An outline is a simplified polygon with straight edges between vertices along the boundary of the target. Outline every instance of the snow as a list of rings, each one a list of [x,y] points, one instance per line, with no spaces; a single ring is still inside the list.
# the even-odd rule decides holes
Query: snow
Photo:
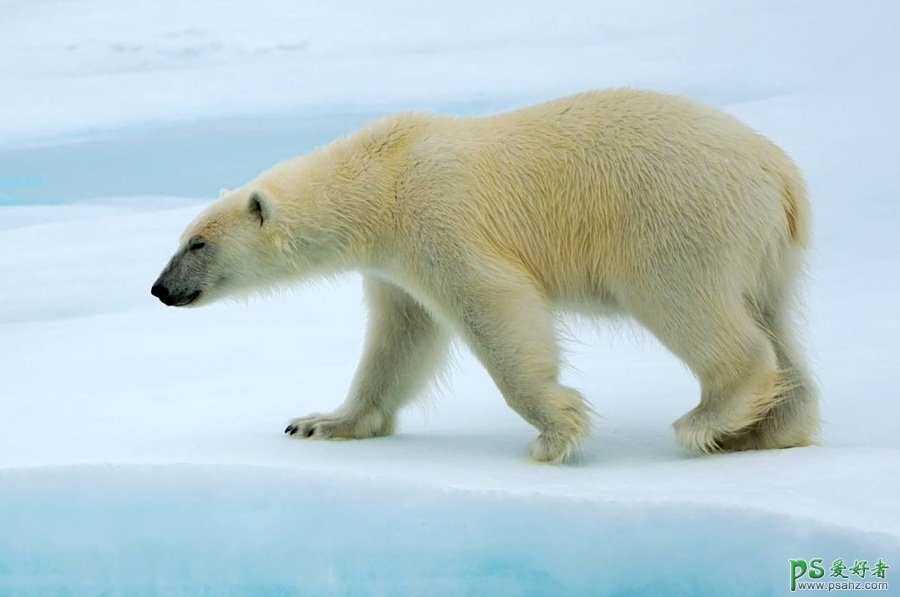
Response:
[[[785,591],[791,557],[870,558],[900,565],[900,450],[897,357],[900,353],[899,118],[896,113],[899,9],[895,3],[786,2],[578,4],[562,9],[544,3],[364,3],[161,1],[145,5],[92,1],[0,3],[0,70],[5,92],[0,122],[0,593],[222,594],[337,593],[671,594],[675,592],[770,593]],[[402,416],[398,435],[361,442],[303,442],[280,435],[288,418],[335,407],[345,393],[360,352],[365,321],[358,277],[302,287],[271,299],[185,310],[164,309],[148,292],[186,223],[221,188],[238,184],[278,159],[305,151],[390,110],[412,108],[469,114],[489,112],[583,89],[633,84],[677,92],[717,104],[766,134],[792,154],[806,174],[813,202],[816,240],[809,273],[807,338],[823,399],[823,441],[820,447],[695,458],[678,451],[669,425],[699,398],[695,380],[659,343],[628,323],[568,322],[566,382],[581,389],[601,416],[579,462],[555,468],[529,463],[522,453],[535,432],[509,409],[477,362],[461,348],[446,382]]]
[[[0,118],[0,141],[57,138],[63,133],[85,135],[116,126],[222,116],[331,111],[375,104],[390,109],[433,108],[452,103],[518,104],[586,88],[635,85],[680,92],[719,104],[767,98],[851,80],[867,84],[852,90],[865,96],[872,85],[884,85],[900,50],[890,41],[900,18],[893,0],[874,0],[863,4],[815,1],[741,0],[720,5],[703,0],[680,1],[677,8],[664,0],[648,0],[611,6],[586,0],[567,3],[565,10],[549,3],[469,0],[441,3],[417,3],[406,0],[324,2],[283,0],[219,1],[124,3],[113,0],[39,1],[24,3],[4,2],[0,34],[0,73],[9,84]]]

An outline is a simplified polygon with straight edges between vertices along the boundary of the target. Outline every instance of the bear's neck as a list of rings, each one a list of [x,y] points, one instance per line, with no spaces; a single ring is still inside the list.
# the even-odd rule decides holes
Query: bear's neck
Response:
[[[377,124],[297,159],[294,164],[284,164],[289,175],[280,179],[287,186],[283,190],[288,196],[299,197],[296,210],[290,227],[299,232],[297,250],[315,262],[304,265],[304,256],[298,256],[298,274],[316,273],[325,274],[376,267],[393,234],[394,210],[399,146],[390,131],[380,130]],[[302,271],[312,267],[313,272]]]

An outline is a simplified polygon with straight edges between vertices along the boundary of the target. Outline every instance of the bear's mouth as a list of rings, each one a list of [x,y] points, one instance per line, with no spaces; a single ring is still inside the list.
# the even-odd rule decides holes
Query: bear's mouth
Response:
[[[179,307],[188,305],[192,303],[197,300],[202,293],[202,290],[197,290],[177,302],[176,302],[171,306]]]

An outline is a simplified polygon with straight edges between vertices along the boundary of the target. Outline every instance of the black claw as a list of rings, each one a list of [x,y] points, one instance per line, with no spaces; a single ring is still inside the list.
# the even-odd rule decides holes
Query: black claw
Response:
[[[311,427],[306,433],[306,438],[308,438],[312,437],[315,432],[315,428],[313,427]]]
[[[290,425],[285,428],[284,433],[289,434],[293,434],[296,430],[295,426],[294,425]]]

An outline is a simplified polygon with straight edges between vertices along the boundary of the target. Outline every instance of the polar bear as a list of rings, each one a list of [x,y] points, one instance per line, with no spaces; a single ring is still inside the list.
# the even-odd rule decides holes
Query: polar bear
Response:
[[[686,99],[642,90],[618,89],[585,93],[502,114],[472,118],[415,113],[394,114],[308,154],[278,164],[210,205],[184,232],[179,248],[151,290],[165,305],[194,306],[303,279],[354,270],[362,271],[370,315],[364,354],[345,402],[335,412],[292,419],[285,432],[300,438],[365,438],[393,433],[398,411],[416,396],[442,366],[450,337],[459,335],[486,368],[509,405],[540,432],[528,452],[537,461],[559,463],[577,451],[590,426],[590,410],[577,390],[559,384],[560,353],[553,310],[628,314],[653,334],[697,376],[702,390],[699,404],[673,424],[682,447],[695,452],[792,447],[812,443],[818,429],[817,398],[794,328],[797,286],[810,233],[810,215],[802,177],[785,152],[729,115]]]

